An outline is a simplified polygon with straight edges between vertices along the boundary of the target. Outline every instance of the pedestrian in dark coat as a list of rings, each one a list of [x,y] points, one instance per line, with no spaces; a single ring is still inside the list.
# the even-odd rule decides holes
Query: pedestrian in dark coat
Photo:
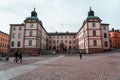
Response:
[[[17,59],[21,61],[19,62],[22,63],[22,54],[21,50],[18,54],[19,59]]]
[[[17,62],[18,60],[18,51],[15,52],[15,57],[14,62]]]
[[[80,50],[79,54],[81,60],[82,58],[82,52]]]

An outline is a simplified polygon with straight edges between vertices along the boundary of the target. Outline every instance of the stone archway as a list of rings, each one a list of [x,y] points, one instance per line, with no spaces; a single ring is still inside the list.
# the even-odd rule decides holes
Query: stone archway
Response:
[[[66,51],[65,44],[64,43],[60,43],[59,47],[60,45],[60,51],[65,52]]]

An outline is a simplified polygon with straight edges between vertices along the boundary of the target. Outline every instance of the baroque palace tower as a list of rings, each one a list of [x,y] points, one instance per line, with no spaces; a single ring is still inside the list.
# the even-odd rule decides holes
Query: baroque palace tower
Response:
[[[77,34],[78,48],[78,49],[82,49],[83,50],[87,53],[91,53],[102,52],[105,50],[109,50],[110,49],[109,40],[109,24],[101,23],[102,20],[98,17],[94,15],[94,12],[91,8],[90,6],[90,11],[88,12],[88,16],[85,21],[84,21],[82,26],[78,32]]]

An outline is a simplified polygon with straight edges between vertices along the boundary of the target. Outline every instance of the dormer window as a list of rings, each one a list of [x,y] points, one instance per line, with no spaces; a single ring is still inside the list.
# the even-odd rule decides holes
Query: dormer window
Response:
[[[30,26],[30,28],[33,28],[33,23],[31,23]]]
[[[13,31],[17,30],[16,29],[16,27],[13,27]]]
[[[92,23],[92,27],[96,27],[95,23]]]
[[[103,29],[106,30],[106,26],[103,26]]]

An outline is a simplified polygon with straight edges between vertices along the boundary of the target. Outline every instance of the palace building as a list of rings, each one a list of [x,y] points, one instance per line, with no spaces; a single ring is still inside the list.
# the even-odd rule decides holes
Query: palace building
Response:
[[[69,31],[63,33],[57,32],[52,33],[48,33],[45,29],[42,24],[42,21],[37,17],[37,13],[35,10],[31,12],[31,16],[26,18],[22,24],[10,24],[10,51],[13,52],[14,52],[19,49],[25,53],[38,53],[42,50],[53,50],[65,52],[73,50],[81,50],[87,52],[85,53],[90,53],[103,52],[104,50],[108,50],[110,49],[109,40],[109,24],[101,23],[102,20],[98,17],[94,15],[94,11],[90,9],[89,13],[88,11],[88,16],[84,21],[82,26],[81,27],[78,32],[74,33],[68,32]]]
[[[65,33],[61,33],[55,32],[57,33],[48,33],[48,37],[49,35],[48,40],[48,49],[50,50],[51,49],[59,51],[57,52],[63,52],[61,53],[68,51],[69,49],[69,51],[78,49],[77,48],[76,35],[78,33],[71,33],[67,32]]]
[[[13,52],[17,51],[18,49],[25,53],[38,53],[40,49],[46,49],[47,45],[47,40],[48,34],[44,28],[42,24],[42,21],[39,20],[37,16],[37,13],[34,8],[34,11],[31,12],[31,16],[26,18],[24,21],[24,23],[20,24],[10,24],[10,36],[11,34],[10,41],[10,51]]]
[[[79,49],[83,49],[86,53],[90,53],[103,52],[104,50],[108,50],[110,49],[110,45],[108,44],[110,44],[109,39],[109,24],[101,23],[102,20],[98,17],[94,15],[94,11],[90,9],[90,11],[88,13],[88,18],[87,16],[86,20],[84,20],[82,27],[80,29],[77,34],[78,48]]]
[[[0,55],[4,55],[4,54],[8,53],[8,48],[9,42],[8,44],[9,40],[9,35],[1,31],[0,32]]]

